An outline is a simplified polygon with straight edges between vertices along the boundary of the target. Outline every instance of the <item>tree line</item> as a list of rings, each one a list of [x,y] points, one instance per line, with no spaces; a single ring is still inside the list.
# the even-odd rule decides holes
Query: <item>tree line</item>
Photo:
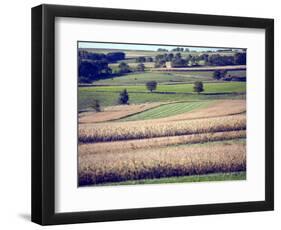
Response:
[[[111,52],[106,54],[100,53],[92,53],[85,51],[79,51],[78,54],[79,61],[78,72],[78,79],[79,83],[90,83],[97,80],[109,78],[110,77],[119,76],[135,71],[141,72],[145,70],[145,66],[143,63],[143,59],[140,57],[139,63],[134,70],[125,62],[122,62],[122,60],[125,60],[125,53],[121,52]],[[113,69],[109,67],[109,63],[114,63],[119,62],[117,69],[111,70]],[[147,57],[146,61],[151,61],[151,59]]]
[[[155,67],[158,68],[163,67],[167,67],[165,62],[170,62],[171,66],[175,68],[179,67],[198,66],[200,61],[204,61],[204,65],[213,66],[237,65],[246,65],[246,53],[236,53],[233,55],[226,55],[214,54],[210,55],[208,54],[194,55],[190,55],[190,54],[184,57],[182,57],[181,53],[177,52],[179,53],[173,54],[175,53],[170,53],[158,54],[155,58]]]
[[[210,55],[205,53],[200,55],[188,55],[183,57],[180,52],[175,53],[171,53],[157,54],[154,58],[150,57],[138,57],[135,59],[138,64],[133,70],[125,61],[121,62],[127,58],[124,52],[110,52],[106,54],[102,53],[93,53],[82,50],[78,52],[79,67],[78,65],[78,77],[79,83],[90,83],[94,81],[111,77],[124,75],[133,71],[141,72],[145,71],[145,67],[144,62],[154,62],[155,68],[167,67],[167,62],[170,62],[171,67],[176,68],[192,66],[198,66],[200,61],[204,61],[204,65],[214,66],[237,65],[246,65],[246,53],[236,53],[233,55],[226,55],[214,54]],[[113,70],[109,67],[109,63],[115,63],[117,62],[119,63],[116,69]],[[180,48],[175,48],[175,50],[183,50]]]

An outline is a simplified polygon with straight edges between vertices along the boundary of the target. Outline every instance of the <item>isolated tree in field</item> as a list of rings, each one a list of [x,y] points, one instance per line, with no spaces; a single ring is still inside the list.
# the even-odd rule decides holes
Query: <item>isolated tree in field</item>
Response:
[[[128,104],[129,98],[129,97],[128,93],[126,89],[125,89],[120,93],[119,97],[119,101],[118,99],[119,103],[120,104]]]
[[[213,73],[213,78],[217,80],[223,79],[226,75],[227,74],[227,70],[215,70]]]
[[[96,112],[100,112],[101,110],[101,108],[99,100],[94,100],[91,106],[91,108],[93,108]]]
[[[143,72],[145,69],[145,65],[143,63],[139,63],[137,66],[137,71]]]
[[[119,67],[119,72],[122,73],[126,73],[130,72],[130,68],[128,64],[124,62],[121,62],[118,67]]]
[[[150,81],[146,83],[146,87],[151,93],[154,89],[155,91],[157,87],[157,82],[155,81]]]
[[[215,70],[213,73],[213,78],[217,80],[220,80],[221,79],[220,72],[219,70]]]
[[[199,94],[204,91],[203,83],[200,81],[196,81],[194,84],[193,88],[194,92],[197,92]]]

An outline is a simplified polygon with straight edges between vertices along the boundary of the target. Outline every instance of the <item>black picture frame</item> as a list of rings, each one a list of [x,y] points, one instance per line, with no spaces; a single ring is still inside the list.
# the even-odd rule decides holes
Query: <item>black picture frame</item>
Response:
[[[214,214],[245,212],[274,210],[274,204],[274,20],[270,19],[239,17],[164,12],[86,7],[51,5],[41,5],[32,8],[32,211],[32,221],[42,225],[64,224],[92,222],[124,220],[150,218],[157,218]],[[130,21],[164,23],[202,25],[265,29],[266,36],[265,41],[265,53],[266,99],[265,111],[266,125],[265,130],[266,134],[265,161],[265,201],[212,204],[132,209],[63,213],[55,213],[55,90],[55,25],[55,17],[63,17],[97,19],[119,20]]]

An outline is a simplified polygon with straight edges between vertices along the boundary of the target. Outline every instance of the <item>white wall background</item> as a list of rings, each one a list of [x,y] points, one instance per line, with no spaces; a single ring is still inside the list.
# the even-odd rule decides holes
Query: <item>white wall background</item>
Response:
[[[0,202],[0,223],[1,229],[39,229],[39,226],[30,222],[30,187],[31,183],[30,176],[31,165],[30,152],[30,127],[31,121],[30,112],[31,108],[30,77],[30,25],[31,17],[30,8],[43,2],[35,0],[23,1],[17,0],[1,1],[1,36],[0,61],[1,65],[0,104],[1,108],[0,117],[0,173],[1,179]],[[73,225],[66,227],[70,229],[133,229],[167,229],[176,228],[203,229],[265,229],[277,229],[281,216],[281,182],[280,178],[281,172],[281,166],[279,168],[281,144],[279,140],[281,136],[281,122],[279,118],[281,114],[280,100],[281,92],[276,90],[275,97],[275,143],[275,212],[266,212],[220,215],[193,217],[187,217],[145,220]],[[280,68],[277,64],[281,54],[280,39],[280,5],[278,1],[271,0],[263,1],[252,1],[238,0],[230,2],[223,0],[212,0],[188,1],[184,0],[162,1],[143,0],[139,1],[127,0],[97,0],[93,1],[79,0],[58,0],[54,1],[47,1],[43,3],[92,6],[103,7],[166,11],[243,16],[275,18],[275,87],[281,85],[280,74]],[[66,226],[55,226],[54,229],[64,229]]]

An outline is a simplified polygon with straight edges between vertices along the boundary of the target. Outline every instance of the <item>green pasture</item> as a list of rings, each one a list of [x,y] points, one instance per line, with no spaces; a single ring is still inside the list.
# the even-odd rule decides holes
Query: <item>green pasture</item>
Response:
[[[205,83],[204,86],[204,90],[203,94],[214,93],[218,93],[245,92],[246,90],[246,83],[244,82],[224,82],[216,83],[218,82],[214,83]],[[100,86],[86,87],[82,87],[78,88],[82,91],[87,92],[120,92],[124,89],[126,89],[130,93],[136,92],[141,93],[150,93],[147,89],[144,83],[143,85],[113,86]],[[175,84],[167,85],[159,84],[156,90],[152,92],[155,93],[160,92],[165,93],[193,93],[193,84]]]
[[[226,94],[215,94],[211,95],[197,94],[182,94],[178,93],[174,94],[169,94],[149,93],[143,92],[145,93],[129,93],[129,104],[136,104],[156,102],[161,102],[190,101],[190,102],[197,101],[206,100],[229,99],[245,99],[245,94],[240,95],[230,94],[232,93]],[[114,105],[118,105],[118,101],[119,93],[117,92],[106,92],[84,91],[79,89],[78,108],[79,111],[92,110],[90,107],[94,104],[94,100],[99,100],[102,107],[110,106]]]
[[[151,72],[137,73],[133,73],[117,77],[111,78],[95,81],[92,83],[95,85],[135,85],[144,84],[148,81],[157,81],[157,82],[162,84],[181,83],[190,83],[196,81],[216,81],[212,78],[213,72],[214,71],[197,72],[192,72]],[[113,66],[111,68],[115,69],[119,67]]]
[[[148,81],[156,81],[161,84],[185,83],[192,83],[196,81],[209,82],[213,82],[217,81],[213,79],[213,71],[198,71],[176,72],[177,71],[171,72],[159,72],[161,71],[153,72],[147,72],[142,73],[133,73],[117,77],[100,80],[93,82],[94,85],[135,85],[144,84]],[[228,71],[228,74],[241,77],[246,75],[246,71],[237,70],[239,71]],[[110,66],[113,70],[118,70],[118,67],[115,63]],[[136,68],[136,66],[133,67]]]
[[[144,85],[130,86],[106,86],[84,87],[79,87],[78,96],[78,111],[91,110],[91,106],[94,100],[98,100],[103,108],[105,106],[117,105],[120,92],[125,89],[127,89],[129,93],[129,104],[137,104],[153,102],[164,102],[187,101],[209,100],[222,99],[238,99],[245,98],[246,84],[245,82],[225,82],[221,83],[205,83],[204,86],[205,90],[203,93],[199,94],[193,92],[193,84],[160,85],[158,85],[156,92],[149,92]],[[240,95],[236,93],[243,93]]]
[[[120,120],[124,121],[130,121],[143,120],[161,118],[176,115],[183,113],[189,112],[196,109],[202,108],[210,104],[210,102],[206,101],[202,101],[198,102],[191,102],[175,103],[162,105],[158,107],[150,109],[140,113],[129,116],[123,119]]]
[[[246,86],[246,82],[224,82],[220,83],[204,83],[205,92],[198,94],[193,92],[193,84],[158,85],[158,86],[156,91],[151,93],[146,89],[145,85],[129,86],[106,86],[84,87],[79,87],[78,103],[78,107],[79,111],[85,110],[89,110],[94,100],[99,100],[102,107],[107,106],[117,105],[120,92],[126,88],[129,93],[129,104],[136,104],[154,102],[164,102],[187,101],[209,100],[222,99],[238,99],[245,98]],[[243,94],[236,94],[241,93]]]
[[[121,182],[113,183],[99,184],[99,186],[110,185],[110,186],[115,185],[127,185],[148,184],[155,184],[176,183],[181,183],[196,182],[200,182],[221,181],[225,181],[242,180],[246,180],[246,174],[245,170],[240,172],[222,173],[215,173],[202,175],[190,176],[173,177],[154,179],[134,180]]]

